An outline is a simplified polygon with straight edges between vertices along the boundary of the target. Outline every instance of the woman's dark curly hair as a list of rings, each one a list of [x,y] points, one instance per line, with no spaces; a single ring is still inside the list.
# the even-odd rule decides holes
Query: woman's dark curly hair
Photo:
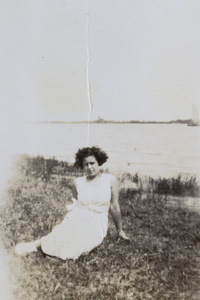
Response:
[[[94,147],[90,147],[80,148],[75,155],[75,167],[79,168],[83,168],[83,162],[84,158],[88,157],[89,156],[94,156],[96,159],[99,165],[100,166],[104,164],[107,160],[108,159],[108,155],[100,148],[96,146],[92,146]]]

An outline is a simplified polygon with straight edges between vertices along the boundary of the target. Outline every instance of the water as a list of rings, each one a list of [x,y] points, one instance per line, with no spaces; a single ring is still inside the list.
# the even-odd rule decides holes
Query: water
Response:
[[[164,177],[176,176],[180,174],[184,176],[195,176],[200,180],[200,127],[191,127],[179,124],[90,124],[89,145],[98,145],[108,153],[110,160],[104,167],[109,167],[113,171],[123,171],[148,175],[155,177],[159,176]],[[27,153],[33,155],[42,155],[46,157],[53,157],[71,162],[74,162],[74,154],[79,147],[88,146],[88,124],[27,124],[26,126],[22,126],[17,129],[19,134],[15,134],[13,141],[15,145],[14,150],[15,153]]]

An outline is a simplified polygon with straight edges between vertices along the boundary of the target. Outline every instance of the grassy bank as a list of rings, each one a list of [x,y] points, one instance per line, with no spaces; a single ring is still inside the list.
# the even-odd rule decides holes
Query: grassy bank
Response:
[[[134,183],[138,185],[138,189],[142,192],[145,190],[147,192],[153,192],[159,194],[178,196],[187,196],[196,197],[200,196],[200,187],[195,177],[183,177],[180,175],[176,177],[170,178],[162,178],[142,177],[137,174],[124,173],[120,174],[117,174],[120,186],[128,188],[130,183]],[[72,176],[81,176],[83,171],[75,169],[73,165],[63,161],[59,161],[54,158],[50,159],[46,159],[40,156],[33,157],[26,155],[20,155],[16,161],[15,166],[15,172],[17,172],[21,175],[28,176],[43,180],[48,181],[54,177],[62,177],[63,182],[65,181],[65,177]]]
[[[10,256],[10,266],[13,276],[14,292],[17,300],[34,299],[74,299],[78,300],[99,299],[131,299],[144,300],[148,299],[157,300],[171,299],[176,300],[200,299],[198,292],[200,275],[199,271],[200,261],[200,224],[199,215],[179,207],[175,208],[167,206],[167,198],[160,195],[156,189],[156,183],[150,179],[145,182],[136,175],[126,174],[120,177],[120,195],[119,199],[122,213],[124,230],[131,238],[129,242],[118,239],[112,220],[109,220],[109,227],[108,234],[103,243],[88,255],[80,257],[77,261],[64,261],[46,256],[40,252],[30,254],[23,257],[17,257],[13,252],[15,244],[22,241],[30,241],[49,233],[56,224],[60,223],[66,214],[66,203],[70,203],[72,177],[79,175],[80,171],[75,170],[72,166],[64,162],[59,162],[54,159],[46,160],[40,157],[35,158],[27,157],[21,157],[15,166],[15,172],[8,188],[4,195],[5,206],[1,208],[0,229],[3,242],[6,249]],[[127,180],[135,183],[140,187],[136,190],[125,186]],[[192,180],[190,184],[191,191],[200,191],[196,181]],[[185,186],[185,181],[180,178],[179,183]],[[167,193],[172,192],[171,186]],[[170,184],[176,179],[171,179]]]

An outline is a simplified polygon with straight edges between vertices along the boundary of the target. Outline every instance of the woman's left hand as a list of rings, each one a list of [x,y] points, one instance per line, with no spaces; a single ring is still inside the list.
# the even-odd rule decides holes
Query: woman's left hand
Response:
[[[130,240],[131,239],[127,236],[123,230],[122,230],[120,231],[119,232],[119,237],[120,237],[126,240]]]

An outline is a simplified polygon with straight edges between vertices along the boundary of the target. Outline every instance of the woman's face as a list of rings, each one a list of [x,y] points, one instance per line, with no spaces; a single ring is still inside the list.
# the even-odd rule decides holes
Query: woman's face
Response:
[[[96,177],[100,172],[100,167],[95,157],[93,156],[89,156],[83,159],[83,168],[85,172],[87,177],[89,178]]]

